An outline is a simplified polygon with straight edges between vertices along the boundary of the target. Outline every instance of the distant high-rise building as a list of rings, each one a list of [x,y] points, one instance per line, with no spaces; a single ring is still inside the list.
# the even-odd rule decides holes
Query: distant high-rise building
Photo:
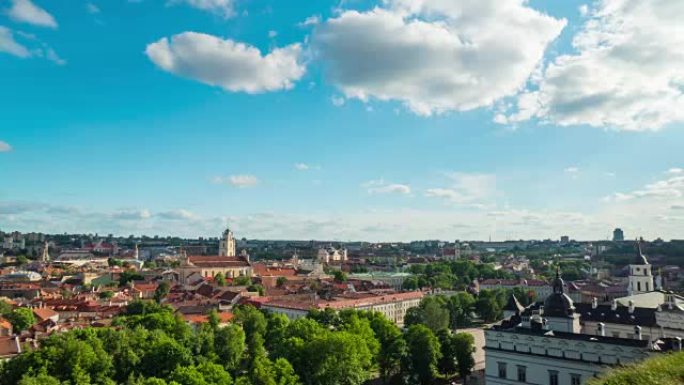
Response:
[[[624,241],[624,234],[622,229],[618,228],[616,228],[613,232],[613,241],[618,242]]]
[[[565,235],[566,236],[561,236],[560,241],[561,244],[566,244],[570,242],[570,240],[569,236]]]

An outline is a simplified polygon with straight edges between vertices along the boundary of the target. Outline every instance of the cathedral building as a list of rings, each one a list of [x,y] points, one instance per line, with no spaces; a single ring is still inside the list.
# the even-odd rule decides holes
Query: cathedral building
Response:
[[[505,320],[485,331],[485,376],[487,385],[510,385],[520,383],[528,383],[542,385],[580,385],[602,372],[616,366],[643,360],[652,355],[671,350],[681,350],[684,333],[684,323],[672,321],[668,325],[660,324],[659,314],[664,314],[671,321],[677,313],[684,321],[684,308],[672,294],[666,294],[670,305],[653,308],[636,307],[633,302],[627,306],[619,305],[617,300],[610,305],[598,305],[597,300],[589,304],[577,304],[565,293],[563,280],[557,269],[552,292],[543,302],[524,307],[512,295],[504,309]],[[639,270],[633,269],[641,278],[644,272],[640,257],[639,262],[629,267],[640,266]],[[630,282],[642,283],[641,290],[646,289],[645,280],[635,279]],[[639,250],[638,255],[646,260]]]

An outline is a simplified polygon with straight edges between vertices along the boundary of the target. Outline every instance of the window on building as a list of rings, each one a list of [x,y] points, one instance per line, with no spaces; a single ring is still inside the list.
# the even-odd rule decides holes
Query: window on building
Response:
[[[507,378],[507,364],[502,362],[498,362],[498,374],[499,378]]]
[[[612,332],[612,337],[620,338],[618,337],[620,337],[620,333],[618,332]]]
[[[570,380],[571,378],[570,384],[573,385],[581,385],[581,375],[577,374],[570,374]]]
[[[637,282],[637,291],[641,291],[641,282]]]
[[[521,382],[526,382],[526,367],[524,366],[519,366],[517,367],[517,371],[518,381]]]
[[[559,385],[558,376],[558,372],[556,371],[549,371],[549,385]]]
[[[650,291],[649,284],[648,282],[645,283],[646,287],[646,290],[647,292]]]

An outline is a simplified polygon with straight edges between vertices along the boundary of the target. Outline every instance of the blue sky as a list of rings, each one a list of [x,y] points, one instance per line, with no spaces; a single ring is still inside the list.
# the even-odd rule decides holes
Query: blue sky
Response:
[[[228,224],[243,237],[360,240],[557,238],[564,233],[579,239],[604,239],[618,225],[630,236],[680,238],[684,218],[683,125],[684,115],[682,37],[680,22],[684,8],[677,0],[545,1],[495,1],[391,0],[381,1],[113,0],[101,1],[0,0],[0,230],[215,236]]]

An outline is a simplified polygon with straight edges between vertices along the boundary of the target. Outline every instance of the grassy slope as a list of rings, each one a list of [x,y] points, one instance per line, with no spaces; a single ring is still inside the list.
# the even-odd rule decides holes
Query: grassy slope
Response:
[[[623,368],[607,372],[602,376],[589,382],[587,385],[679,385],[684,384],[684,353],[669,354],[647,360],[635,365],[627,366]]]

